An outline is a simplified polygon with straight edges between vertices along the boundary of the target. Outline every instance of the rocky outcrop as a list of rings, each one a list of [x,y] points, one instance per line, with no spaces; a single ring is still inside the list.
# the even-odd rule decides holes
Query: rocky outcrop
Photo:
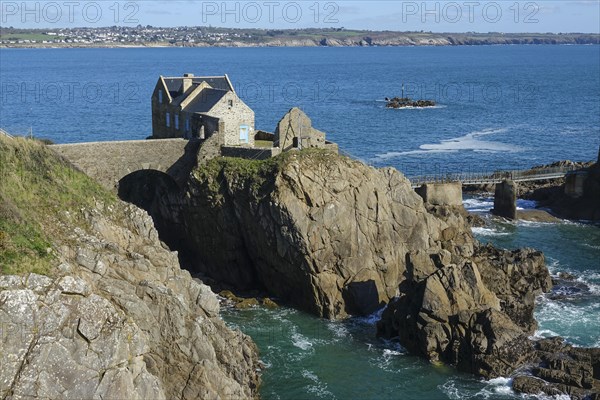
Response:
[[[395,97],[391,99],[386,98],[386,108],[391,108],[395,109],[411,107],[414,108],[418,108],[433,107],[437,104],[431,100],[413,100],[409,98],[401,98]]]
[[[577,348],[567,344],[560,338],[552,338],[550,339],[543,339],[534,343],[535,361],[525,374],[518,374],[513,381],[513,389],[518,392],[536,395],[543,393],[550,396],[567,395],[573,399],[600,399],[600,348]]]
[[[472,236],[462,215],[448,222],[431,214],[405,177],[393,169],[378,170],[328,151],[312,149],[300,152],[292,152],[264,162],[235,159],[214,160],[196,171],[184,193],[157,196],[153,216],[160,226],[181,226],[182,233],[172,240],[165,239],[188,255],[189,267],[238,290],[261,289],[273,296],[319,316],[331,318],[370,314],[397,295],[399,283],[405,279],[408,253],[447,250],[455,254],[471,255],[473,251]]]
[[[598,162],[589,167],[578,170],[568,175],[565,180],[564,184],[548,188],[544,188],[534,191],[531,197],[538,200],[540,207],[550,208],[552,212],[562,218],[579,220],[600,221],[600,160]]]
[[[473,261],[476,245],[470,232],[467,214],[461,206],[426,204],[412,189],[409,181],[394,169],[377,170],[354,160],[321,150],[287,153],[274,159],[262,162],[243,160],[214,160],[196,171],[184,193],[165,197],[163,190],[153,214],[160,226],[178,226],[185,232],[169,242],[181,246],[190,261],[189,267],[240,290],[263,289],[271,295],[320,316],[332,318],[369,314],[390,301],[415,274],[423,278],[437,271],[433,258],[448,265],[461,265]],[[515,268],[520,268],[520,260],[514,260]]]
[[[536,296],[549,290],[552,284],[542,253],[529,249],[506,251],[479,244],[472,237],[467,214],[462,206],[424,203],[404,177],[394,169],[374,169],[354,160],[321,150],[290,152],[262,162],[236,159],[215,159],[195,171],[184,191],[160,196],[154,217],[184,230],[173,243],[185,248],[190,267],[239,290],[262,289],[278,299],[320,316],[332,318],[369,314],[389,302],[378,325],[378,335],[388,338],[397,338],[407,349],[428,359],[455,365],[461,370],[485,377],[509,376],[517,370],[540,363],[539,348],[530,338],[537,325],[533,314]],[[239,307],[258,303],[253,298],[237,301]]]
[[[378,334],[389,338],[398,337],[401,343],[411,351],[424,356],[433,361],[440,361],[455,365],[462,370],[486,377],[506,376],[520,366],[533,359],[533,350],[527,336],[532,333],[536,326],[533,314],[535,295],[551,288],[551,281],[540,253],[528,250],[509,252],[498,250],[490,246],[477,245],[474,256],[468,260],[455,257],[442,253],[425,255],[420,262],[410,264],[407,280],[400,285],[400,296],[389,305],[378,325]]]
[[[180,269],[176,254],[163,247],[148,215],[137,208],[119,203],[83,211],[82,219],[69,213],[55,222],[56,232],[71,232],[68,236],[58,235],[54,238],[60,265],[53,277],[31,274],[24,276],[0,276],[0,320],[2,347],[0,358],[0,397],[5,398],[60,398],[151,399],[252,398],[257,396],[257,350],[252,341],[240,332],[229,329],[219,317],[219,302],[210,288],[191,278],[189,273]]]

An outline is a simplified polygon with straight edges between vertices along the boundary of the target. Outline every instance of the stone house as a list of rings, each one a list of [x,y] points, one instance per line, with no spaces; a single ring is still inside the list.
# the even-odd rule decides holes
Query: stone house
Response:
[[[220,143],[226,146],[254,147],[255,113],[237,95],[227,75],[215,77],[196,77],[192,74],[184,74],[184,77],[166,77],[160,76],[152,96],[152,126],[154,139],[171,138],[194,138],[207,139],[216,134],[222,135]]]

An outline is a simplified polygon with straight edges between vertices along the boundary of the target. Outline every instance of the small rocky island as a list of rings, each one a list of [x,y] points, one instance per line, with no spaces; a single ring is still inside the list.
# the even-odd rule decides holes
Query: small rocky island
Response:
[[[409,98],[405,97],[395,97],[391,99],[389,98],[384,99],[387,101],[386,108],[396,109],[413,107],[414,108],[421,108],[432,107],[437,106],[435,102],[431,100],[413,100]]]

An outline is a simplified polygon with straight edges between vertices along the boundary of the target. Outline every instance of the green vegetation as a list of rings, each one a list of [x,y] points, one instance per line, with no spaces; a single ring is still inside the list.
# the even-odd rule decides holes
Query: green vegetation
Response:
[[[265,140],[255,140],[254,144],[256,148],[257,147],[265,148],[269,148],[273,147],[273,141]]]
[[[82,173],[78,172],[39,141],[20,138],[11,139],[0,135],[0,274],[24,274],[30,272],[50,275],[55,262],[55,255],[52,249],[53,240],[66,236],[64,220],[69,217],[69,225],[76,224],[82,209],[94,207],[97,201],[107,205],[113,204],[117,199]]]
[[[50,41],[64,39],[64,37],[58,35],[54,36],[48,35],[44,33],[17,32],[11,33],[4,33],[0,34],[0,40],[27,40],[41,42],[45,40]]]
[[[303,159],[303,165],[311,165],[311,168],[322,168],[331,165],[332,158],[339,157],[350,160],[346,157],[337,155],[329,150],[312,148],[299,151],[289,151],[272,158],[264,160],[253,160],[237,158],[216,158],[203,165],[199,166],[194,173],[195,178],[202,184],[206,185],[215,197],[214,201],[222,199],[223,193],[223,183],[228,182],[246,186],[255,197],[261,197],[261,193],[270,193],[270,185],[276,176],[286,165],[295,160]]]

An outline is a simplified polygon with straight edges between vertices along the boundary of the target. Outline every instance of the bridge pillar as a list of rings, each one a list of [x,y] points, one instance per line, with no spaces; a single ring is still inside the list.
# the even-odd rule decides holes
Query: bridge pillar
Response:
[[[462,186],[460,182],[450,182],[446,183],[428,183],[424,184],[420,187],[414,190],[423,198],[424,202],[434,205],[462,206]]]
[[[514,220],[517,218],[516,202],[518,190],[517,184],[511,180],[504,180],[503,182],[496,184],[495,191],[493,214],[509,219]]]

